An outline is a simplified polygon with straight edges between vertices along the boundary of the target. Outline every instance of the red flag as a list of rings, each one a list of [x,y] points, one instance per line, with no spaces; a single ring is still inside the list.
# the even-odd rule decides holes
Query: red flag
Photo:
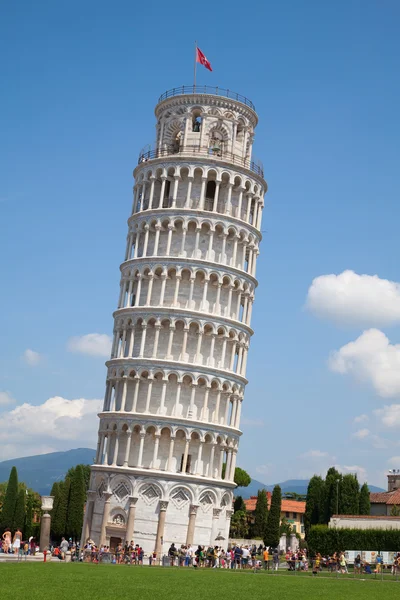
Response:
[[[203,52],[197,47],[196,50],[196,62],[197,62],[203,65],[207,69],[212,72],[212,68],[210,63],[207,59]]]

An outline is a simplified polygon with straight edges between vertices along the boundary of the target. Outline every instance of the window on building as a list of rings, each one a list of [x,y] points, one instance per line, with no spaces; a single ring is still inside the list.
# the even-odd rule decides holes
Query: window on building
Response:
[[[191,459],[191,455],[189,454],[187,458],[186,470],[185,471],[186,473],[190,473]],[[182,454],[180,466],[180,472],[182,472],[183,466],[184,454]]]
[[[207,183],[206,192],[205,209],[208,210],[213,210],[213,205],[215,196],[216,188],[216,182],[214,181],[208,181]]]
[[[305,532],[305,530],[304,525],[301,525],[301,533],[304,534]]]
[[[286,512],[286,518],[289,519],[290,517],[290,512]]]
[[[293,512],[293,519],[296,520],[297,518],[297,513],[295,512]]]
[[[293,533],[297,533],[297,528],[295,524],[292,524],[292,531]]]

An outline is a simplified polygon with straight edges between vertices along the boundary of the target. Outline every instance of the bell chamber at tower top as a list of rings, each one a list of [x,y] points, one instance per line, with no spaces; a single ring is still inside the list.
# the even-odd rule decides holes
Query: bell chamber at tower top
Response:
[[[155,109],[157,121],[155,143],[141,150],[138,165],[134,172],[136,183],[134,193],[133,213],[160,208],[182,208],[211,211],[238,218],[259,230],[261,223],[261,213],[267,188],[262,164],[254,159],[252,152],[254,133],[258,120],[253,104],[245,98],[229,91],[216,88],[183,87],[164,93]]]
[[[254,137],[254,130],[258,121],[253,104],[245,98],[228,90],[200,86],[192,87],[184,86],[167,92],[161,96],[155,110],[157,121],[155,143],[144,147],[139,156],[139,163],[158,158],[180,154],[187,157],[208,158],[230,163],[251,171],[263,180],[264,176],[263,165],[252,156],[252,148]]]

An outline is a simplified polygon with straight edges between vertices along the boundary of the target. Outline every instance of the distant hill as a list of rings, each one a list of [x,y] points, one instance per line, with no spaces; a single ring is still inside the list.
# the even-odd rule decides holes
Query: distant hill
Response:
[[[259,489],[265,489],[272,492],[274,485],[267,485],[252,478],[251,484],[245,488],[237,488],[234,494],[241,495],[245,498],[257,495]],[[283,493],[293,492],[299,494],[306,494],[309,480],[286,480],[286,481],[279,483]],[[381,492],[386,490],[369,484],[369,488],[371,492]]]
[[[96,453],[95,449],[83,448],[79,448],[68,451],[52,453],[14,459],[0,462],[0,482],[7,481],[12,466],[16,466],[18,472],[19,480],[24,482],[33,489],[43,495],[49,494],[53,483],[63,479],[68,469],[79,464],[92,464]],[[246,488],[237,488],[235,493],[246,498],[257,495],[258,489],[265,489],[272,491],[274,485],[267,485],[252,478],[251,484]],[[287,480],[280,483],[283,492],[294,492],[300,494],[306,493],[309,480]],[[386,491],[381,488],[371,485],[369,487],[371,492],[375,492]]]
[[[24,482],[31,488],[43,495],[50,494],[51,488],[54,482],[63,479],[68,469],[79,464],[92,464],[96,453],[95,450],[87,448],[78,448],[72,450],[19,458],[0,462],[0,482],[7,481],[9,477],[10,471],[13,465],[17,468],[19,480]]]

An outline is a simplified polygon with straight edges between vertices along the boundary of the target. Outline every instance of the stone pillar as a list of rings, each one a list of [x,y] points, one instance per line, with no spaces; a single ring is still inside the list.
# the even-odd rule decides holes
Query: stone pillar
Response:
[[[42,503],[41,508],[44,513],[41,518],[40,543],[40,550],[42,553],[45,549],[49,549],[50,541],[51,517],[49,513],[53,509],[54,496],[41,496]]]
[[[190,505],[189,514],[189,519],[186,540],[186,545],[192,545],[194,540],[195,523],[198,507],[198,505],[192,505],[194,504]]]
[[[137,497],[130,496],[129,499],[129,509],[128,520],[126,530],[126,537],[125,541],[129,543],[133,538],[135,518],[136,506],[138,499]]]
[[[93,513],[96,495],[96,491],[88,490],[87,494],[87,498],[83,525],[82,534],[80,544],[81,551],[83,550],[84,546],[89,538],[91,533],[91,529]]]
[[[216,534],[217,522],[219,518],[221,512],[221,508],[214,508],[213,511],[212,526],[211,531],[210,542],[210,546],[214,546]]]
[[[102,522],[101,524],[100,545],[105,545],[106,543],[106,529],[108,522],[110,510],[110,505],[112,493],[110,492],[103,492],[103,496],[105,499]]]
[[[159,519],[157,529],[155,548],[155,551],[157,555],[157,558],[160,558],[162,550],[165,524],[166,516],[166,512],[168,505],[168,501],[160,501],[159,506]]]

